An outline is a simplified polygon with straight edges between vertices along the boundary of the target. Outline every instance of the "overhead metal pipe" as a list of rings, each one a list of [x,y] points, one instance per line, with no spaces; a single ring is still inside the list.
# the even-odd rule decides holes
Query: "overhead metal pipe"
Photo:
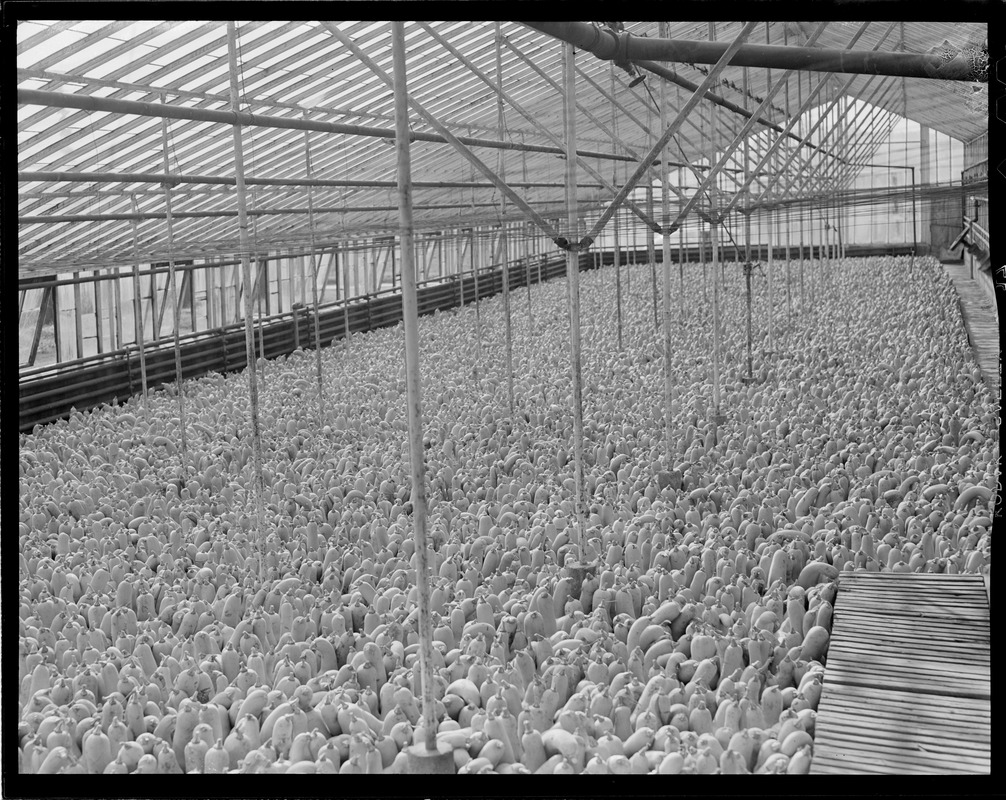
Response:
[[[259,115],[246,112],[226,111],[123,100],[39,90],[17,89],[17,103],[39,105],[55,108],[70,108],[141,116],[209,122],[250,127],[291,129],[352,135],[393,140],[395,131],[378,127]],[[453,137],[458,141],[470,147],[546,153],[565,157],[565,152],[562,148],[507,141],[499,141],[468,137]],[[607,160],[634,161],[632,157],[578,149],[577,156]],[[410,141],[424,141],[438,143],[450,143],[449,138],[438,134],[410,131]]]
[[[940,55],[896,52],[848,51],[833,49],[789,46],[746,44],[732,56],[729,65],[849,74],[871,74],[941,80],[972,81],[977,79],[976,69],[964,55],[958,55],[946,63]],[[716,64],[727,50],[727,43],[632,36],[628,31],[618,33],[594,22],[521,22],[526,26],[587,51],[601,59],[624,61],[649,60],[701,64]]]

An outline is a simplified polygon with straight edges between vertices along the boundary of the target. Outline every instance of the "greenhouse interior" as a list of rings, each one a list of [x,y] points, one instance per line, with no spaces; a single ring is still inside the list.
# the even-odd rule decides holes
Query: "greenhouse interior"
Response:
[[[990,774],[990,536],[1001,515],[999,326],[990,246],[988,24],[979,21],[671,22],[26,20],[16,21],[19,440],[19,686],[17,774]]]

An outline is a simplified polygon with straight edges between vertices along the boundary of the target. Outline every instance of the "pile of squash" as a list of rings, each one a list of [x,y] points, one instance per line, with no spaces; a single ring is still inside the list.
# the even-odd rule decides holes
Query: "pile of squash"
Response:
[[[685,268],[684,317],[674,321],[672,457],[664,450],[662,332],[654,330],[648,266],[625,269],[624,349],[618,350],[609,269],[582,275],[586,534],[581,548],[575,535],[565,286],[561,280],[535,288],[530,312],[514,303],[515,410],[508,413],[499,299],[482,302],[482,342],[477,342],[472,307],[420,320],[431,552],[437,737],[452,746],[457,773],[804,773],[809,770],[838,578],[841,571],[987,572],[998,463],[996,400],[979,377],[946,276],[936,261],[918,258],[910,280],[904,258],[833,261],[829,275],[806,264],[806,305],[787,319],[782,266],[777,265],[775,355],[764,358],[768,287],[756,282],[756,381],[745,383],[743,278],[734,264],[724,270],[723,424],[714,426],[710,382],[711,322],[701,265]],[[260,391],[265,461],[261,519],[255,502],[244,374],[186,381],[188,462],[182,463],[177,405],[168,391],[79,414],[21,437],[18,769],[24,773],[380,773],[406,770],[405,747],[422,741],[415,573],[400,325],[325,348],[326,413],[318,419],[313,357],[302,352],[265,364]],[[578,587],[565,567],[583,558],[598,566]]]

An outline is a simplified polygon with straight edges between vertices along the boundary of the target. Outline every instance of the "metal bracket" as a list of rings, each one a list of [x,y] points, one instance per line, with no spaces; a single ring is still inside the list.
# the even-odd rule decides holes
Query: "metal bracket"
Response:
[[[568,252],[578,253],[587,251],[593,243],[594,239],[588,236],[577,242],[572,243],[566,238],[561,236],[553,239],[553,242],[561,249]]]
[[[614,64],[630,74],[634,74],[635,70],[631,64],[627,53],[629,41],[631,37],[631,33],[624,30],[615,35],[616,52],[614,58],[612,59]]]

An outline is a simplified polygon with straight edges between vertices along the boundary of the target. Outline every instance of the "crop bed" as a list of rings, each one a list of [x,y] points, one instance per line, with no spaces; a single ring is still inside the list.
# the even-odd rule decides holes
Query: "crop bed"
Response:
[[[766,280],[756,275],[754,383],[746,384],[743,275],[727,264],[723,286],[722,423],[714,430],[711,402],[712,322],[702,265],[686,265],[683,315],[672,286],[673,457],[664,456],[662,332],[655,331],[649,266],[623,269],[623,349],[617,348],[613,269],[581,274],[587,543],[581,555],[571,542],[573,480],[572,423],[565,280],[534,288],[532,326],[523,292],[512,295],[515,410],[508,414],[501,297],[481,303],[481,346],[473,306],[419,320],[432,555],[439,731],[461,773],[807,773],[813,756],[814,721],[828,649],[835,579],[841,570],[987,573],[998,464],[998,408],[971,355],[953,289],[937,261],[874,258],[846,260],[805,275],[803,303],[793,264],[793,319],[787,319],[782,263],[777,263],[775,354],[765,358]],[[422,740],[419,707],[415,554],[411,539],[403,332],[399,324],[323,350],[326,415],[319,420],[313,352],[267,362],[260,392],[265,460],[264,557],[256,528],[246,374],[208,376],[185,383],[189,469],[182,466],[177,402],[170,391],[81,414],[20,437],[19,767],[25,773],[368,773],[404,771],[406,745]],[[563,564],[580,556],[600,563],[575,597]]]

